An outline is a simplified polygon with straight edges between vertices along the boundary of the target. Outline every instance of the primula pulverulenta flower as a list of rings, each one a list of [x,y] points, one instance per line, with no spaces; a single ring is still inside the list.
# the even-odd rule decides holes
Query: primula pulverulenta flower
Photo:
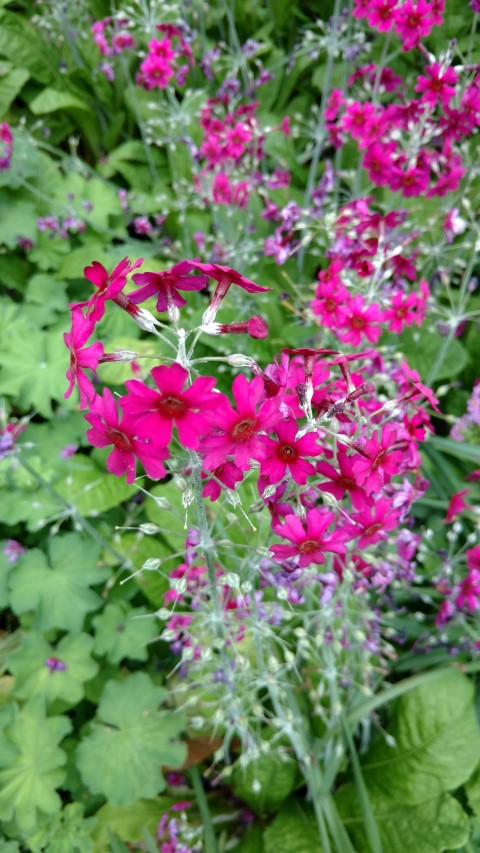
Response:
[[[124,415],[120,421],[115,399],[111,391],[105,387],[103,396],[97,395],[91,406],[89,414],[85,415],[85,419],[91,424],[91,429],[87,430],[87,439],[95,447],[103,448],[113,444],[114,448],[107,459],[107,469],[118,477],[126,473],[126,482],[130,484],[134,481],[136,472],[136,459],[140,461],[149,477],[153,479],[161,479],[167,474],[162,462],[170,456],[167,449],[153,442],[137,438],[135,421],[130,417]]]
[[[297,423],[292,417],[278,423],[275,429],[277,436],[277,441],[265,436],[260,437],[263,449],[263,456],[261,463],[260,474],[266,477],[270,485],[279,482],[283,477],[288,469],[294,481],[300,485],[305,485],[309,475],[315,474],[315,466],[301,457],[314,457],[321,454],[322,450],[317,443],[318,433],[309,433],[296,440],[297,430]]]
[[[343,315],[340,322],[339,337],[343,343],[349,343],[353,346],[358,346],[362,340],[362,335],[372,343],[377,343],[382,333],[382,329],[377,324],[383,321],[383,316],[378,303],[374,303],[369,306],[365,305],[363,297],[359,293],[344,305]]]
[[[358,484],[363,487],[368,495],[378,492],[398,471],[404,454],[400,451],[392,449],[397,439],[397,431],[392,428],[390,424],[386,424],[378,433],[364,443],[362,447],[363,455],[356,458],[353,465],[353,470]]]
[[[139,380],[129,380],[125,383],[129,393],[120,400],[120,405],[126,414],[130,415],[136,425],[137,435],[142,438],[149,438],[166,447],[170,441],[174,424],[177,429],[179,440],[186,448],[197,449],[201,437],[211,429],[211,413],[220,407],[225,398],[220,394],[211,392],[215,384],[215,379],[211,377],[200,377],[194,380],[191,386],[184,390],[188,375],[188,371],[176,362],[169,366],[159,366],[152,369],[151,375],[159,390],[155,391]]]
[[[340,501],[347,492],[355,509],[360,510],[371,503],[371,499],[367,497],[365,490],[358,485],[356,476],[354,471],[355,457],[349,456],[343,451],[338,450],[336,462],[338,466],[339,471],[331,464],[322,460],[316,464],[317,473],[326,477],[329,482],[322,482],[318,487],[320,490],[328,492]]]
[[[102,318],[105,312],[105,300],[114,300],[123,289],[126,283],[128,274],[143,263],[143,258],[132,264],[126,256],[115,268],[110,275],[103,265],[96,261],[93,261],[92,265],[84,269],[84,276],[95,286],[96,290],[90,298],[90,299],[84,302],[77,303],[72,307],[87,307],[87,316],[97,322]]]
[[[386,539],[388,535],[387,531],[395,529],[399,523],[399,513],[395,511],[392,500],[382,497],[370,507],[365,506],[362,511],[352,515],[352,520],[356,524],[349,529],[352,536],[358,537],[357,546],[363,548],[376,543],[382,539]]]
[[[221,483],[231,490],[235,489],[235,484],[243,480],[243,472],[232,462],[226,462],[215,469],[211,473],[215,478],[211,477],[204,485],[202,493],[204,497],[209,497],[212,502],[216,501],[219,497],[222,491]],[[202,474],[203,479],[208,475]]]
[[[238,272],[229,267],[220,265],[213,263],[203,263],[194,259],[184,262],[190,265],[190,269],[193,269],[212,278],[218,282],[210,305],[204,315],[203,322],[205,325],[213,321],[221,302],[227,293],[232,284],[240,287],[249,293],[253,293],[268,292],[270,288],[258,285]]]
[[[472,612],[480,607],[480,570],[476,569],[471,569],[466,578],[461,582],[459,591],[455,599],[456,607],[463,608],[467,607]]]
[[[262,459],[263,449],[260,433],[272,430],[281,418],[276,400],[272,399],[260,404],[265,395],[264,383],[261,377],[255,377],[249,382],[242,374],[235,378],[232,387],[232,392],[237,405],[237,412],[225,398],[221,406],[215,413],[215,432],[202,439],[201,450],[205,455],[204,466],[212,471],[224,463],[230,454],[237,466],[243,471],[248,471],[251,458]]]
[[[179,290],[188,291],[199,291],[205,288],[208,282],[208,275],[187,275],[191,269],[190,261],[181,261],[169,269],[161,272],[146,272],[131,276],[135,284],[140,286],[136,292],[128,294],[130,301],[137,305],[156,294],[157,298],[156,309],[160,312],[167,311],[173,304],[179,308],[187,304],[185,299],[180,295]]]
[[[300,569],[313,563],[321,564],[325,562],[324,552],[331,552],[344,555],[346,551],[344,542],[351,538],[351,534],[348,530],[336,528],[330,535],[324,536],[326,529],[336,520],[334,512],[315,509],[307,510],[305,526],[299,517],[292,514],[286,516],[284,524],[272,524],[273,531],[279,536],[290,541],[293,545],[275,544],[270,549],[277,561],[281,562],[288,558],[298,556]]]
[[[83,371],[83,368],[96,369],[104,353],[103,343],[97,342],[86,348],[84,345],[92,334],[95,324],[93,318],[84,316],[80,307],[74,307],[71,312],[72,326],[70,332],[64,334],[64,341],[70,353],[70,364],[65,377],[69,380],[69,386],[64,395],[65,399],[69,398],[77,381],[80,397],[80,407],[85,408],[89,401],[93,400],[96,394],[95,389],[91,381]]]
[[[465,509],[471,509],[470,505],[465,502],[465,497],[471,490],[467,488],[453,495],[450,500],[447,510],[445,521],[447,523],[451,523],[456,520],[457,516],[461,515]]]

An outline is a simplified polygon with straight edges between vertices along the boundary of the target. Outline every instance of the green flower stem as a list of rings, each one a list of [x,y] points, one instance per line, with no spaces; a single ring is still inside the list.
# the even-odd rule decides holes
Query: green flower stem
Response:
[[[57,501],[67,509],[70,516],[81,526],[83,530],[100,544],[104,550],[109,551],[118,561],[122,568],[132,569],[133,565],[129,559],[127,559],[99,533],[94,526],[89,523],[78,511],[74,505],[67,502],[47,480],[22,457],[17,457],[19,463]]]
[[[207,799],[199,771],[195,764],[189,768],[189,773],[200,814],[202,819],[205,847],[205,853],[218,853],[218,848],[215,834]]]
[[[205,508],[205,502],[202,493],[203,484],[201,477],[202,464],[200,456],[194,451],[189,452],[191,468],[191,480],[197,517],[197,522],[201,537],[199,545],[203,550],[206,564],[209,584],[209,592],[212,603],[217,638],[224,639],[224,625],[223,612],[218,595],[217,582],[213,558],[215,547],[210,531],[210,527]]]

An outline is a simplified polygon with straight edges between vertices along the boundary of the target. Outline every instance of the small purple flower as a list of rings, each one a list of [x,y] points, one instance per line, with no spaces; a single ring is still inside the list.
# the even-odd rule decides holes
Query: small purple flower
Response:
[[[45,659],[45,665],[52,673],[54,672],[63,671],[67,669],[67,665],[60,659],[54,656]]]
[[[75,454],[78,449],[78,445],[74,444],[68,444],[60,450],[60,457],[66,459],[70,458]]]
[[[2,552],[6,555],[8,564],[14,564],[25,552],[26,554],[26,549],[16,540],[12,539],[8,539]]]

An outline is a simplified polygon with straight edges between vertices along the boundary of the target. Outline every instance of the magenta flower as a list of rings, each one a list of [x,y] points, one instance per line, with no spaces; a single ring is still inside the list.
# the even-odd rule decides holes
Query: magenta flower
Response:
[[[376,324],[382,321],[383,317],[382,313],[378,304],[374,303],[369,306],[365,306],[363,298],[359,293],[345,304],[340,323],[340,330],[339,335],[342,342],[349,343],[353,346],[358,346],[361,342],[363,336],[372,343],[377,343],[382,333],[381,328]]]
[[[337,529],[329,536],[324,536],[326,530],[335,520],[334,512],[315,509],[307,510],[305,526],[299,517],[293,514],[287,515],[284,524],[275,523],[271,526],[276,534],[293,543],[293,545],[275,544],[270,549],[276,560],[280,562],[291,557],[299,557],[298,566],[302,568],[312,563],[323,564],[325,560],[324,553],[329,552],[340,554],[346,554],[344,542],[351,538],[351,533],[345,529]]]
[[[200,439],[211,427],[211,420],[208,416],[211,411],[219,408],[225,399],[223,395],[211,392],[216,380],[210,377],[199,377],[184,391],[184,386],[188,376],[188,371],[176,362],[169,366],[159,366],[151,369],[151,375],[159,391],[153,390],[139,380],[129,380],[125,383],[129,393],[120,400],[120,405],[126,414],[131,415],[136,425],[137,435],[142,438],[155,437],[155,441],[164,446],[168,445],[175,424],[180,442],[186,447],[193,449],[198,447]]]
[[[321,454],[322,450],[317,443],[318,433],[310,433],[296,440],[298,427],[296,422],[292,417],[279,422],[276,427],[277,441],[265,436],[259,437],[263,447],[263,454],[260,471],[261,476],[265,476],[270,484],[279,482],[283,477],[288,469],[294,481],[300,485],[305,485],[308,476],[315,474],[315,466],[304,460],[304,456],[313,457]]]
[[[212,278],[218,282],[211,303],[204,316],[204,323],[206,324],[214,320],[221,302],[227,293],[232,284],[242,288],[249,293],[267,292],[271,289],[258,285],[238,272],[229,267],[220,265],[213,263],[202,263],[195,259],[183,262],[190,265],[190,269],[194,269]]]
[[[236,483],[243,481],[243,473],[233,462],[226,462],[210,472],[213,476],[208,479],[203,488],[202,493],[204,497],[209,497],[212,502],[216,501],[219,497],[222,491],[221,482],[232,491],[235,487]],[[203,479],[208,476],[202,474]]]
[[[364,443],[362,450],[365,456],[359,456],[354,460],[353,468],[358,484],[364,487],[367,495],[378,492],[398,471],[404,454],[400,451],[392,449],[397,439],[397,431],[392,428],[390,424],[386,424],[378,433]]]
[[[132,264],[126,256],[115,268],[110,275],[103,265],[94,260],[91,266],[84,268],[84,275],[97,289],[89,300],[75,304],[73,307],[87,307],[87,316],[91,318],[96,322],[102,318],[105,312],[105,301],[115,299],[125,286],[128,274],[142,264],[143,258]]]
[[[401,5],[396,7],[392,12],[392,16],[394,23],[394,29],[403,41],[403,51],[409,50],[417,46],[421,39],[429,35],[433,26],[432,11],[431,5],[425,0],[406,0]]]
[[[96,369],[104,353],[103,343],[97,342],[86,348],[84,345],[91,335],[96,324],[93,318],[84,316],[80,307],[74,307],[71,312],[72,326],[70,332],[64,334],[64,341],[70,353],[70,365],[65,376],[69,382],[69,386],[64,395],[65,399],[69,398],[77,381],[80,395],[80,407],[85,408],[90,400],[94,399],[96,392],[92,382],[83,371],[83,368]]]
[[[160,312],[167,311],[173,304],[179,308],[187,305],[186,301],[178,291],[199,291],[205,288],[208,282],[207,275],[191,276],[187,274],[191,270],[190,261],[183,261],[176,264],[170,269],[160,272],[148,272],[135,274],[132,278],[136,285],[142,285],[136,292],[128,294],[130,301],[137,305],[156,294],[157,298],[156,309]]]
[[[349,531],[351,535],[358,538],[357,547],[362,548],[376,544],[379,540],[387,538],[387,531],[392,530],[399,524],[399,513],[394,511],[393,502],[385,497],[382,497],[370,507],[365,506],[361,511],[352,515],[352,519],[355,523],[355,526],[350,527]]]
[[[465,502],[465,497],[471,490],[467,488],[453,495],[452,496],[449,502],[445,519],[445,523],[451,523],[455,521],[457,517],[463,513],[465,509],[471,509],[470,505]]]
[[[468,573],[466,578],[461,582],[459,591],[455,599],[455,603],[457,607],[462,608],[466,607],[472,612],[480,607],[480,570],[474,569]]]
[[[389,323],[388,330],[398,334],[402,332],[404,326],[410,326],[414,323],[421,325],[422,315],[418,312],[419,304],[419,299],[417,294],[413,292],[407,295],[400,291],[391,295],[391,308],[384,311],[383,318],[385,322]]]
[[[318,488],[331,494],[338,500],[341,500],[347,491],[355,509],[360,510],[371,503],[371,499],[367,497],[365,490],[358,485],[356,475],[354,470],[356,458],[348,455],[345,452],[339,451],[337,455],[337,463],[339,471],[329,463],[324,461],[317,462],[316,467],[317,473],[327,478],[331,482],[324,482],[319,484]]]
[[[86,433],[88,441],[95,447],[103,448],[113,444],[114,448],[107,459],[107,469],[118,477],[126,473],[126,482],[130,484],[134,481],[136,473],[136,458],[140,461],[149,477],[153,479],[161,479],[167,474],[162,462],[170,456],[166,447],[159,446],[148,440],[136,438],[136,426],[134,420],[130,417],[124,415],[120,421],[115,399],[111,391],[105,387],[103,396],[97,395],[91,406],[89,414],[83,416],[91,424],[91,428]]]
[[[432,65],[425,68],[425,72],[426,76],[419,76],[414,91],[423,93],[422,100],[433,105],[439,100],[444,108],[447,108],[451,99],[455,96],[455,85],[458,81],[458,77],[454,69],[450,67],[443,69],[441,63],[435,62]]]
[[[0,124],[0,172],[10,169],[13,147],[13,136],[9,124],[5,122]]]
[[[215,413],[215,431],[202,440],[201,450],[205,455],[205,467],[214,470],[224,463],[229,455],[233,455],[233,461],[243,471],[248,471],[251,458],[262,459],[263,453],[263,445],[259,434],[274,429],[281,418],[275,398],[259,404],[265,395],[264,383],[260,376],[253,378],[250,382],[241,374],[234,379],[232,390],[237,406],[237,412],[226,399],[222,406]]]

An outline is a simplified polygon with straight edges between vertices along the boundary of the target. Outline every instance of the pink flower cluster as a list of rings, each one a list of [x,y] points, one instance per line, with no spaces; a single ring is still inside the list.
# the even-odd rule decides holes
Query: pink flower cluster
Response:
[[[0,172],[10,169],[13,150],[13,135],[9,124],[5,122],[0,124]]]
[[[358,83],[362,100],[346,97],[340,90],[334,89],[329,97],[325,114],[330,142],[337,148],[343,146],[347,134],[355,141],[362,155],[361,164],[368,174],[369,180],[377,186],[385,186],[405,196],[443,196],[448,192],[457,190],[465,172],[460,153],[460,143],[476,131],[480,123],[480,80],[477,76],[461,78],[455,69],[447,64],[430,60],[424,74],[417,77],[415,91],[420,97],[407,99],[404,93],[398,101],[386,104],[372,101],[372,92],[377,86],[381,94],[396,92],[401,88],[401,80],[388,69],[376,70],[375,65],[368,65],[356,71],[349,80],[349,86]],[[411,1],[407,0],[400,10],[406,7]]]
[[[171,24],[161,24],[156,27],[163,37],[151,39],[148,43],[148,53],[141,63],[139,71],[136,76],[136,83],[147,90],[164,89],[169,85],[174,77],[178,86],[184,86],[190,69],[194,64],[192,50],[181,29]],[[185,60],[179,65],[179,60]]]
[[[420,326],[424,320],[429,292],[428,282],[421,280],[417,291],[409,291],[407,282],[416,280],[415,255],[405,252],[406,246],[418,235],[400,230],[407,215],[399,211],[381,215],[371,209],[371,198],[365,196],[341,208],[335,224],[335,239],[327,254],[332,259],[326,269],[318,273],[318,283],[310,309],[322,325],[334,331],[342,342],[356,347],[364,342],[377,343],[385,329],[396,334],[413,324]],[[358,292],[352,296],[349,290],[351,284],[361,285],[358,279],[376,283],[370,291],[373,295],[367,299]]]
[[[77,380],[82,406],[89,406],[87,437],[95,447],[113,446],[106,465],[112,473],[134,480],[138,460],[152,479],[164,478],[172,440],[198,455],[202,463],[205,496],[214,502],[257,470],[259,498],[272,518],[272,532],[283,541],[271,546],[272,559],[287,573],[325,562],[325,555],[332,553],[337,576],[364,550],[382,543],[403,522],[416,495],[425,487],[417,475],[420,462],[417,446],[431,427],[424,400],[436,408],[437,400],[405,363],[386,365],[375,351],[342,357],[329,350],[284,350],[279,359],[264,369],[247,359],[254,377],[236,376],[232,385],[232,400],[217,390],[214,376],[198,376],[191,381],[188,370],[177,361],[151,369],[149,383],[135,379],[126,381],[126,394],[117,401],[107,388],[99,395],[84,370],[95,369],[100,361],[115,360],[115,354],[105,356],[101,342],[85,347],[97,322],[103,317],[107,301],[113,301],[146,327],[146,316],[155,319],[136,304],[154,296],[158,310],[168,313],[186,303],[178,291],[203,290],[209,277],[218,282],[202,326],[208,334],[218,307],[232,285],[253,294],[266,290],[230,268],[187,259],[162,273],[137,273],[132,277],[138,289],[129,297],[122,292],[128,276],[139,264],[124,259],[110,275],[97,261],[84,272],[96,289],[88,301],[72,305],[72,331],[64,336],[71,354],[68,396]],[[395,415],[386,422],[384,406],[371,380],[375,369],[391,376],[389,392],[395,396]],[[368,559],[361,576],[367,578]]]
[[[353,16],[358,19],[366,19],[369,25],[382,33],[390,31],[393,27],[394,32],[399,36],[402,42],[404,52],[417,47],[422,39],[428,36],[435,25],[439,26],[443,23],[444,0],[400,0],[354,0]]]
[[[94,42],[103,56],[114,56],[131,49],[135,47],[136,43],[134,36],[128,30],[132,23],[127,19],[116,19],[109,17],[94,22],[90,29],[92,33]]]
[[[472,613],[480,608],[480,546],[466,550],[467,575],[452,588],[443,582],[438,585],[439,592],[446,597],[442,602],[435,623],[440,627],[444,625],[459,611],[466,611]]]

